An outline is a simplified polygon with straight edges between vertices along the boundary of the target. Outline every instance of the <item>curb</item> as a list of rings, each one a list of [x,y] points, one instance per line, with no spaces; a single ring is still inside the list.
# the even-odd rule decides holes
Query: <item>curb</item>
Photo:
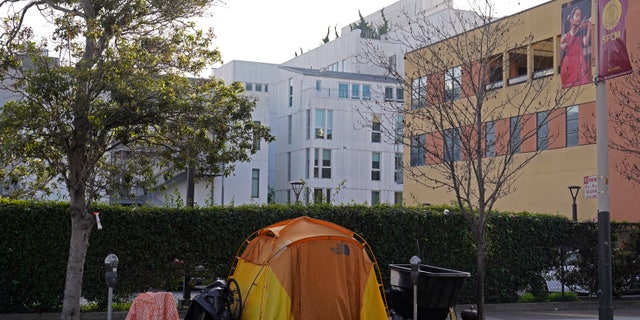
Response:
[[[546,311],[569,310],[595,310],[599,309],[599,301],[595,300],[590,301],[561,302],[517,303],[489,304],[485,304],[485,310],[498,312],[503,311]],[[640,308],[640,300],[634,299],[624,299],[622,300],[614,300],[612,305],[614,309]],[[458,311],[477,307],[473,304],[463,304],[455,306]]]

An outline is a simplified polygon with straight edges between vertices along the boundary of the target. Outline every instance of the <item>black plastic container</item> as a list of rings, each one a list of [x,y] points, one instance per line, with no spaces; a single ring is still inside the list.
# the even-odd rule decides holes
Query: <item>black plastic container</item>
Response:
[[[417,289],[418,319],[423,320],[442,320],[446,319],[450,308],[455,306],[459,295],[463,287],[465,279],[470,277],[470,273],[455,270],[420,264]],[[389,264],[390,274],[390,290],[387,292],[388,296],[389,307],[404,318],[413,319],[413,284],[411,280],[411,264]]]

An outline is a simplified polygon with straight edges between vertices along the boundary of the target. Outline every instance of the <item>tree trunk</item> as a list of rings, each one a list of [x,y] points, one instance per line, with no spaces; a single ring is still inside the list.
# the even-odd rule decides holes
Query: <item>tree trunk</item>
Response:
[[[64,293],[63,305],[61,317],[62,320],[80,320],[80,299],[82,291],[82,282],[84,270],[84,265],[89,242],[89,238],[94,221],[91,215],[89,215],[84,203],[84,197],[71,193],[71,235]]]
[[[485,230],[484,225],[478,225],[477,240],[476,238],[477,246],[477,272],[476,279],[477,283],[476,287],[477,291],[477,302],[478,320],[485,320],[485,289],[486,267],[486,247]]]

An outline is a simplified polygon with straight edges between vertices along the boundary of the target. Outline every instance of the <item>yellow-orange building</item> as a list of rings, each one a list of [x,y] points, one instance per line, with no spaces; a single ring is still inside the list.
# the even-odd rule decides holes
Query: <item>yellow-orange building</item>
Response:
[[[530,160],[517,174],[509,193],[497,200],[493,209],[503,211],[524,211],[572,216],[572,198],[567,186],[580,186],[577,201],[578,221],[595,220],[598,207],[593,179],[597,176],[597,163],[595,129],[596,113],[596,87],[594,82],[565,89],[561,85],[562,58],[566,51],[561,49],[563,32],[569,27],[568,7],[576,2],[555,0],[494,22],[489,25],[503,24],[501,28],[479,27],[454,37],[408,53],[405,58],[407,81],[405,116],[405,137],[410,140],[405,148],[404,200],[406,204],[448,204],[456,198],[451,189],[424,181],[439,174],[445,157],[453,157],[462,167],[472,151],[456,149],[451,141],[462,136],[482,144],[483,162],[513,155],[513,166]],[[615,221],[640,221],[640,187],[625,179],[619,169],[620,160],[631,157],[609,147],[609,192],[611,219]],[[630,0],[626,16],[626,42],[630,57],[640,53],[640,1]],[[585,0],[591,8],[585,10],[584,21],[590,21],[591,42],[585,52],[591,51],[590,79],[596,79],[596,1]],[[444,105],[457,109],[457,121],[443,122],[440,128],[437,123],[426,121],[418,114],[422,111]],[[614,93],[616,86],[631,81],[630,75],[607,80],[607,106],[610,114],[623,108]],[[482,92],[482,128],[471,120],[461,121],[467,115],[465,105],[472,109],[478,92]],[[620,139],[612,128],[615,124],[609,120],[609,139]],[[632,63],[634,72],[638,73],[640,66]],[[517,150],[513,142],[517,134]]]

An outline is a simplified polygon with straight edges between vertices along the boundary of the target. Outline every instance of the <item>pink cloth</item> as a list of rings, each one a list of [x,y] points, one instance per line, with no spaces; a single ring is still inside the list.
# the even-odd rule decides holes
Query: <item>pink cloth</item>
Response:
[[[172,294],[168,292],[148,292],[140,294],[135,298],[127,315],[125,320],[180,320],[176,305]]]

